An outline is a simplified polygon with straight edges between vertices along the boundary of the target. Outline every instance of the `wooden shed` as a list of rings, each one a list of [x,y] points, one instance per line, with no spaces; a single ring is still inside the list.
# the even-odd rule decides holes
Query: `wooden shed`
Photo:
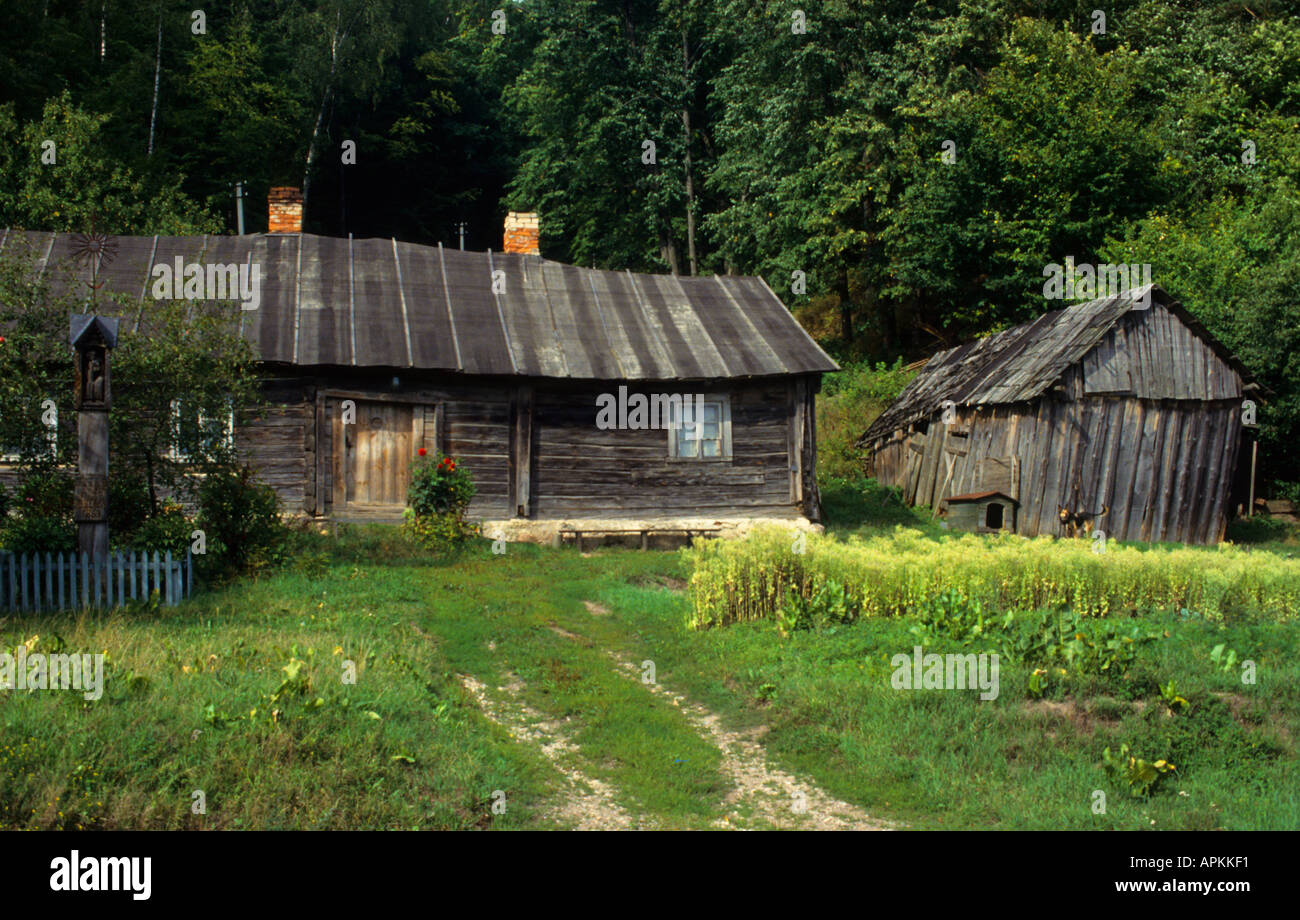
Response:
[[[937,354],[857,442],[868,454],[869,471],[883,484],[900,488],[908,504],[924,505],[979,530],[978,515],[952,507],[982,493],[1000,492],[1015,503],[1013,531],[1022,534],[1080,535],[1093,528],[1121,540],[1211,543],[1223,539],[1243,432],[1243,403],[1259,390],[1242,364],[1160,287],[1151,286],[1044,314],[1037,320]]]
[[[814,401],[822,373],[837,369],[762,279],[751,277],[681,277],[586,269],[547,260],[535,252],[536,222],[531,222],[531,252],[469,252],[383,239],[329,238],[294,231],[230,237],[115,237],[116,255],[102,273],[109,288],[127,292],[139,306],[122,316],[122,337],[134,335],[151,307],[154,266],[191,263],[259,267],[260,290],[256,310],[232,305],[232,319],[259,354],[270,408],[234,433],[236,444],[292,512],[346,519],[398,520],[404,507],[411,463],[420,447],[456,456],[478,487],[470,512],[478,520],[574,521],[588,519],[818,519]],[[21,246],[35,254],[39,270],[70,255],[71,234],[0,231],[0,253]],[[641,399],[664,406],[681,396],[690,425],[667,428],[635,410]],[[598,425],[598,409],[612,398],[622,408],[615,425]]]

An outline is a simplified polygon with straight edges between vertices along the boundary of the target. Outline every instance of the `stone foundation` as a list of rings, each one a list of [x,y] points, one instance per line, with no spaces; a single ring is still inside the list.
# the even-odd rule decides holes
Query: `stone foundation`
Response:
[[[685,531],[713,531],[702,536],[732,538],[742,537],[758,526],[778,525],[793,530],[822,533],[825,529],[803,517],[793,518],[661,518],[651,519],[595,518],[535,519],[514,518],[501,520],[486,520],[482,522],[482,535],[490,539],[504,538],[508,542],[527,542],[554,544],[563,531],[579,530],[593,535],[592,544],[603,531],[647,531],[653,534],[662,532],[671,533]],[[622,533],[616,535],[636,539],[636,534]]]

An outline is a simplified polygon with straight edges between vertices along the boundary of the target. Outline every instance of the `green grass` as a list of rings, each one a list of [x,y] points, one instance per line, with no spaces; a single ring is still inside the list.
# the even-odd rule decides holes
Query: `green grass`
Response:
[[[572,796],[559,769],[540,749],[488,718],[461,685],[460,675],[474,676],[500,702],[509,683],[528,707],[564,727],[576,747],[559,764],[605,782],[637,826],[706,828],[727,812],[732,783],[714,745],[676,707],[621,670],[613,660],[654,663],[659,682],[718,713],[730,729],[767,725],[762,741],[769,759],[875,814],[921,828],[1279,828],[1300,826],[1300,640],[1293,625],[1152,614],[1140,620],[1162,638],[1143,648],[1127,679],[1083,676],[1053,685],[1046,700],[1031,699],[1028,668],[1004,662],[999,699],[981,703],[973,693],[892,690],[890,657],[915,645],[911,617],[881,618],[784,636],[767,620],[702,631],[688,629],[687,567],[682,554],[603,549],[588,554],[515,544],[498,557],[485,541],[455,560],[431,560],[392,528],[345,528],[338,538],[301,537],[299,567],[208,593],[172,610],[139,608],[102,616],[10,616],[0,621],[0,645],[10,650],[35,636],[35,650],[106,651],[110,658],[105,698],[89,704],[73,692],[0,692],[0,825],[9,828],[520,828],[565,826],[554,807]],[[1148,798],[1135,798],[1102,771],[1102,749],[1124,743],[1145,760],[1165,758],[1178,767]],[[890,506],[878,490],[859,487],[846,495],[823,494],[855,531],[890,530],[909,509]],[[1221,643],[1256,663],[1258,683],[1247,686],[1209,661],[1211,648]],[[1188,711],[1167,716],[1156,685],[1173,679]],[[191,813],[192,792],[206,793],[207,814]],[[341,681],[345,659],[359,667],[355,686]],[[1108,797],[1104,816],[1089,807],[1098,788]],[[882,510],[854,514],[852,502],[873,502]],[[496,790],[506,793],[505,813],[491,809]]]
[[[470,827],[485,825],[491,793],[497,789],[519,790],[505,816],[492,819],[507,826],[523,825],[547,778],[540,759],[485,723],[464,696],[435,640],[418,633],[426,598],[413,569],[334,567],[321,579],[291,573],[221,591],[171,610],[132,610],[105,617],[46,616],[5,619],[0,641],[8,649],[37,635],[36,651],[47,649],[55,635],[72,651],[108,654],[105,697],[86,703],[77,693],[6,692],[0,705],[0,821],[6,827],[201,828]],[[287,676],[283,669],[293,659],[303,661],[311,684],[271,700]],[[343,684],[343,660],[357,663],[357,684]],[[192,814],[193,791],[206,795],[207,815]]]
[[[697,826],[712,818],[728,782],[717,773],[718,755],[671,707],[611,667],[599,647],[563,637],[549,628],[556,615],[601,583],[673,557],[633,554],[598,562],[523,546],[494,557],[484,543],[453,562],[409,564],[417,553],[392,529],[375,527],[316,542],[318,575],[288,572],[214,592],[172,610],[139,608],[104,616],[23,616],[0,620],[0,645],[9,650],[35,637],[34,651],[106,652],[109,658],[104,699],[85,703],[75,691],[0,694],[0,826],[77,828],[424,828],[527,827],[545,823],[538,805],[561,792],[559,774],[539,753],[484,717],[456,675],[471,674],[493,686],[512,672],[524,680],[527,702],[550,717],[574,719],[585,772],[614,783],[626,807],[663,827]],[[358,551],[382,547],[396,564],[354,564]],[[310,684],[276,695],[296,659]],[[191,814],[193,791],[206,794],[207,815]],[[356,684],[342,682],[344,660],[357,664]],[[491,812],[494,791],[506,792],[505,814]]]
[[[766,747],[784,765],[805,771],[833,794],[918,827],[999,828],[1293,828],[1300,823],[1300,774],[1297,770],[1295,736],[1300,724],[1300,645],[1291,626],[1218,627],[1157,617],[1149,624],[1171,632],[1139,666],[1135,687],[1081,686],[1055,700],[1031,700],[1025,671],[1003,663],[999,699],[981,703],[975,694],[934,691],[901,692],[891,689],[889,658],[915,645],[908,618],[866,621],[822,631],[801,631],[783,639],[771,624],[742,624],[691,635],[669,626],[679,602],[663,598],[657,604],[644,597],[644,589],[625,588],[604,596],[628,630],[639,632],[660,663],[660,673],[739,720],[760,718],[771,726]],[[1134,799],[1101,772],[1102,750],[1127,741],[1145,759],[1168,758],[1179,771],[1147,800]],[[1258,661],[1259,682],[1250,688],[1211,667],[1208,651],[1221,641]],[[1191,703],[1189,714],[1165,718],[1154,682],[1171,680]],[[1107,815],[1091,813],[1092,792],[1100,788],[1107,795]]]

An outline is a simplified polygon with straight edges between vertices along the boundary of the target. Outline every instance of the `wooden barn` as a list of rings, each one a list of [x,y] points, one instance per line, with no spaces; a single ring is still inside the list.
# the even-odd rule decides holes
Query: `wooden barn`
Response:
[[[931,506],[955,528],[986,532],[1003,530],[1028,535],[1082,536],[1095,529],[1120,540],[1212,543],[1223,539],[1243,436],[1243,402],[1258,391],[1242,364],[1161,288],[1149,287],[1047,313],[1032,322],[937,354],[857,442],[868,452],[869,469],[882,484],[900,488],[908,504]]]
[[[818,520],[814,399],[822,373],[838,369],[761,279],[750,277],[681,277],[586,269],[545,260],[538,254],[536,216],[511,214],[506,230],[507,252],[468,252],[380,239],[329,238],[297,232],[293,195],[278,194],[272,205],[272,233],[241,236],[116,237],[116,254],[105,270],[108,288],[128,292],[140,306],[122,319],[121,336],[131,336],[153,301],[153,266],[199,264],[258,267],[260,290],[255,309],[231,308],[242,332],[259,354],[270,406],[234,432],[235,444],[291,512],[340,519],[400,520],[412,461],[420,447],[453,455],[472,473],[477,489],[470,513],[477,520],[518,525],[510,533],[542,539],[559,526],[582,528],[585,522],[692,522],[697,525],[760,519]],[[4,232],[0,253],[22,244],[37,257],[38,270],[70,255],[71,234]],[[640,396],[664,406],[679,395],[693,424],[667,429],[635,411]],[[632,407],[614,425],[597,423],[601,399]]]

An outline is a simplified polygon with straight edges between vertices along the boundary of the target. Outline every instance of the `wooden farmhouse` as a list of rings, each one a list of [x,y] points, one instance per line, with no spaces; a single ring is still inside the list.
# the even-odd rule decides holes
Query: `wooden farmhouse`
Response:
[[[1047,313],[1033,322],[936,354],[857,443],[868,452],[870,470],[882,484],[900,488],[908,504],[931,506],[956,529],[1078,536],[1097,531],[1121,540],[1213,543],[1223,539],[1243,440],[1243,403],[1258,392],[1244,366],[1159,287],[1149,287]]]
[[[819,519],[813,401],[823,373],[837,369],[762,279],[750,277],[681,277],[586,269],[549,261],[538,255],[535,215],[509,216],[506,253],[462,251],[382,239],[327,238],[299,232],[293,194],[273,192],[271,233],[241,236],[117,237],[106,286],[129,293],[139,308],[121,317],[121,337],[130,338],[153,303],[153,266],[192,263],[258,267],[260,288],[255,310],[232,305],[232,318],[259,355],[269,407],[233,432],[237,447],[292,512],[341,519],[400,520],[418,448],[452,454],[472,475],[478,491],[470,510],[475,519],[515,525],[519,535],[542,537],[547,527],[581,526],[581,521],[700,522]],[[25,243],[40,269],[70,255],[71,234],[3,232],[1,253]],[[660,425],[674,396],[681,396],[686,424],[669,429]],[[598,419],[598,408],[613,401],[614,411]],[[642,397],[652,412],[637,412]]]

